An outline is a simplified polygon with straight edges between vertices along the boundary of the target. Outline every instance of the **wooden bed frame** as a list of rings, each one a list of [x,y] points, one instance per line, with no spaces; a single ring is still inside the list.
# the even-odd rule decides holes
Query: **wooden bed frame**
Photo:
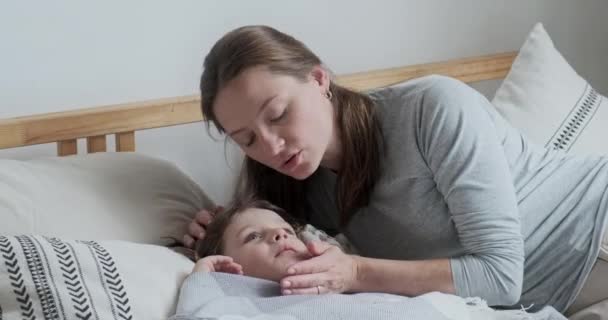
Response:
[[[200,96],[194,95],[181,97],[99,107],[13,118],[0,120],[0,149],[47,143],[57,143],[57,155],[62,156],[77,154],[77,139],[87,139],[87,153],[105,152],[107,135],[115,135],[116,152],[135,151],[135,131],[203,121],[200,105]],[[440,74],[453,77],[468,83],[485,80],[503,79],[510,69],[517,52],[505,53],[469,58],[350,74],[337,77],[336,81],[342,85],[357,90],[366,90],[386,86],[430,74]]]

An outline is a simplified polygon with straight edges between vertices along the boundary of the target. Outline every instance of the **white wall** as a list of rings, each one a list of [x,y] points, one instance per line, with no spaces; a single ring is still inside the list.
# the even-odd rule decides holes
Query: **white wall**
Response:
[[[175,1],[153,0],[127,1],[112,0],[96,1],[63,0],[47,1],[0,1],[0,118],[196,93],[203,57],[215,40],[232,28],[247,24],[268,24],[293,35],[307,43],[337,74],[514,50],[518,49],[535,22],[542,21],[558,47],[579,73],[586,78],[601,92],[608,93],[608,19],[604,18],[608,8],[607,0],[454,0],[298,1]],[[138,135],[138,151],[169,159],[198,181],[217,202],[225,201],[238,165],[238,151],[224,152],[224,143],[210,141],[202,123],[178,127],[150,130]],[[55,154],[54,144],[0,151],[0,157],[21,159]],[[488,96],[492,96],[496,82],[477,86]],[[231,158],[232,171],[225,163]]]

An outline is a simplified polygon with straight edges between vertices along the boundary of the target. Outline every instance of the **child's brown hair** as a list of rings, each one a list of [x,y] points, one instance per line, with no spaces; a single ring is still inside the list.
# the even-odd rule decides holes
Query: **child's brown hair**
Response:
[[[292,226],[297,234],[303,228],[302,224],[298,222],[283,209],[274,205],[268,201],[252,198],[247,198],[242,200],[236,201],[226,210],[214,216],[212,221],[206,226],[205,237],[197,241],[195,247],[195,261],[201,258],[211,255],[223,254],[223,236],[225,231],[232,221],[235,216],[248,209],[254,208],[270,210],[281,216],[284,220]]]

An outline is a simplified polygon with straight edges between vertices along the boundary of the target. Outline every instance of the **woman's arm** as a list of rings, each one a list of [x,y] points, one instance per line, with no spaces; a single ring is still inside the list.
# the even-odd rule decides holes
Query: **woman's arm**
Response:
[[[437,190],[442,194],[448,209],[460,243],[464,250],[465,255],[449,258],[455,292],[459,296],[478,296],[486,299],[489,305],[512,305],[519,301],[523,285],[524,259],[524,244],[521,232],[520,215],[511,170],[501,141],[504,137],[497,130],[492,117],[497,116],[491,103],[480,93],[460,81],[444,77],[434,77],[432,86],[424,92],[421,102],[416,105],[418,126],[417,140],[422,155],[433,174]]]
[[[316,290],[314,286],[327,287],[329,292],[358,291],[366,290],[408,294],[418,294],[433,291],[451,292],[464,297],[476,296],[484,298],[491,305],[513,305],[520,299],[523,283],[524,249],[516,197],[509,165],[488,109],[493,107],[486,99],[473,89],[458,81],[435,76],[427,81],[433,81],[418,105],[409,107],[416,108],[417,136],[420,152],[433,174],[437,190],[443,195],[464,254],[456,257],[446,257],[442,260],[418,261],[391,261],[352,257],[348,259],[331,250],[321,254],[313,254],[315,258],[295,266],[297,277],[289,276],[290,281]],[[419,246],[423,249],[425,244],[421,242]]]
[[[404,261],[368,258],[355,256],[356,266],[357,266],[356,279],[351,289],[352,292],[380,292],[396,294],[408,296],[417,296],[426,293],[436,291],[452,294],[455,293],[449,259],[440,259],[417,261]]]

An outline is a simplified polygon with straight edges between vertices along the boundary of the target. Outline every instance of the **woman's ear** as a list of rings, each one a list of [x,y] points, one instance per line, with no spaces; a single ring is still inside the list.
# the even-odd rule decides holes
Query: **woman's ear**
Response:
[[[311,80],[313,80],[319,87],[321,93],[324,94],[329,90],[330,83],[330,79],[329,72],[320,65],[316,65],[318,66],[314,66],[310,73]]]

